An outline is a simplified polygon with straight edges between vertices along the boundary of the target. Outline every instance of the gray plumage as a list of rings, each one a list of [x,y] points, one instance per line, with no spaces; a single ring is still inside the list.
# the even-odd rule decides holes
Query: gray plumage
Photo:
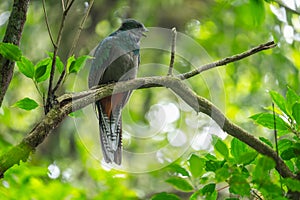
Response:
[[[93,59],[89,76],[88,84],[90,88],[94,86],[133,79],[136,77],[138,68],[140,61],[140,57],[139,53],[140,47],[140,42],[141,38],[147,30],[142,23],[132,19],[125,19],[118,30],[111,34],[101,42],[96,48]],[[107,163],[111,163],[113,162],[120,165],[122,158],[122,124],[121,113],[122,109],[128,101],[131,91],[121,93],[106,97],[95,103],[99,121],[100,139],[104,158]]]

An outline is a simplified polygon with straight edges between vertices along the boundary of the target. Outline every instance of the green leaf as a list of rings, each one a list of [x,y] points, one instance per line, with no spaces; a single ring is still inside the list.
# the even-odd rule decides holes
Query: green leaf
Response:
[[[61,73],[62,73],[64,69],[64,65],[60,58],[57,56],[56,61],[56,67],[61,75]]]
[[[297,123],[298,127],[300,127],[300,103],[298,102],[296,103],[292,106],[292,115]]]
[[[284,184],[291,190],[295,192],[300,192],[300,181],[295,179],[290,178],[286,178],[282,180],[283,184]]]
[[[71,67],[72,69],[74,64],[75,64],[76,60],[74,56],[74,55],[70,57],[69,57],[67,61],[67,66],[66,70],[67,68],[67,73],[69,73]]]
[[[10,43],[6,43],[0,42],[0,53],[4,58],[14,61],[19,61],[21,59],[22,53],[18,46],[15,45]]]
[[[206,160],[205,166],[205,170],[208,171],[212,171],[214,172],[222,167],[225,161],[218,161],[208,160],[207,162]]]
[[[216,181],[220,182],[225,181],[229,178],[231,174],[230,175],[228,167],[223,167],[221,168],[216,170],[215,173],[215,177]]]
[[[241,141],[236,138],[233,138],[231,141],[231,153],[234,158],[236,158],[240,157],[241,154],[247,151],[247,145]]]
[[[265,113],[260,113],[255,115],[254,115],[250,117],[252,119],[257,123],[265,127],[270,129],[274,129],[274,119],[273,114]],[[276,124],[276,128],[277,130],[288,131],[289,129],[289,125],[282,119],[276,115],[275,116]]]
[[[269,92],[272,98],[272,99],[275,103],[280,109],[282,111],[286,114],[288,115],[288,112],[286,111],[285,98],[280,94],[275,91],[271,91]]]
[[[185,179],[177,177],[172,177],[168,179],[167,178],[166,182],[169,183],[175,188],[182,191],[189,191],[193,190],[193,186]]]
[[[82,110],[81,109],[76,111],[75,111],[69,114],[69,116],[75,118],[82,117],[84,115]]]
[[[199,190],[195,192],[190,196],[189,200],[197,200],[202,198],[203,200],[202,195],[200,190]]]
[[[154,194],[156,195],[152,196],[151,200],[180,200],[180,199],[177,195],[169,193],[163,192],[162,193]]]
[[[34,74],[35,81],[39,83],[40,82],[47,80],[49,78],[51,69],[51,63],[52,63],[50,58],[45,58],[47,59],[44,59],[38,62],[35,67],[35,76]]]
[[[288,89],[286,95],[286,104],[287,110],[291,115],[292,113],[292,108],[294,104],[298,101],[300,101],[300,97],[297,94],[292,88],[288,87],[287,87]]]
[[[252,163],[254,161],[258,154],[256,151],[248,151],[250,152],[246,152],[240,155],[240,156],[237,160],[238,163],[241,164],[247,165]]]
[[[268,157],[264,156],[262,157],[258,160],[257,166],[261,166],[259,168],[263,169],[265,171],[271,170],[271,169],[275,168],[275,161],[272,159]]]
[[[218,192],[215,190],[211,195],[207,196],[207,200],[217,200],[218,196]]]
[[[26,110],[32,110],[36,108],[37,106],[38,108],[38,103],[36,103],[33,99],[27,98],[23,98],[25,99],[22,99],[16,102],[13,106],[16,107]]]
[[[186,169],[175,163],[172,164],[168,167],[173,171],[177,173],[182,175],[183,176],[187,176],[188,178],[189,174],[188,171]]]
[[[59,73],[62,73],[63,69],[64,69],[64,65],[59,56],[56,56],[56,68],[58,69]],[[51,59],[52,61],[53,59],[53,55],[54,55],[52,52],[48,52],[48,54]]]
[[[260,140],[272,148],[273,148],[273,146],[271,142],[266,138],[262,137],[259,137],[259,141]]]
[[[237,164],[242,164],[247,165],[254,161],[257,155],[257,152],[248,147],[247,145],[236,138],[233,138],[231,142],[231,153],[234,157],[235,160]]]
[[[223,155],[225,159],[228,159],[229,155],[229,151],[226,144],[218,137],[217,136],[213,136],[214,147],[216,151],[217,151],[222,155]]]
[[[217,161],[217,158],[213,155],[209,153],[208,152],[205,156],[206,159],[209,160]]]
[[[293,142],[291,140],[287,139],[281,139],[279,140],[278,141],[278,150],[281,152],[289,148],[293,145]]]
[[[289,160],[293,158],[297,157],[297,155],[294,148],[290,147],[292,148],[289,148],[283,151],[280,155],[283,160]]]
[[[300,156],[300,144],[298,143],[294,143],[294,144],[290,146],[286,149],[283,152],[282,150],[281,156],[283,160],[289,160],[293,158],[296,158]]]
[[[250,193],[250,185],[247,181],[247,179],[240,175],[233,175],[229,180],[229,190],[230,192],[244,196],[244,195],[248,196]]]
[[[241,171],[237,173],[239,173],[241,172],[241,176],[242,175],[246,178],[247,178],[251,175],[250,174],[248,170],[245,166],[240,166],[239,165],[238,170],[242,170]]]
[[[253,18],[254,25],[258,26],[262,24],[265,18],[265,16],[264,1],[262,0],[250,0],[250,7],[252,15],[251,15]]]
[[[217,184],[211,183],[207,185],[206,185],[201,189],[201,193],[204,195],[208,195],[212,194],[215,190],[216,185]]]
[[[262,197],[264,197],[263,199],[282,200],[286,200],[288,199],[283,197],[283,193],[282,188],[280,188],[278,184],[273,183],[271,180],[267,180],[263,178],[262,177],[262,182],[258,184],[255,184],[258,186],[259,190],[261,193]],[[268,179],[270,178],[268,177],[267,177]],[[267,174],[266,176],[268,176]]]
[[[289,169],[293,172],[294,172],[295,168],[295,166],[296,162],[294,165],[294,162],[290,160],[285,160],[285,162]]]
[[[259,183],[261,182],[265,182],[266,180],[271,178],[268,176],[270,170],[275,168],[275,162],[271,158],[264,156],[260,158],[259,158],[256,165],[257,167],[254,169],[253,174],[253,180],[254,180]]]
[[[300,169],[300,157],[297,157],[295,160],[295,164],[298,169]]]
[[[34,75],[34,65],[30,60],[23,56],[22,56],[20,61],[17,61],[17,65],[19,69],[19,71],[25,75],[27,77],[33,79]]]
[[[204,172],[205,164],[205,160],[202,158],[201,158],[194,154],[192,154],[188,161],[190,169],[192,176],[196,178],[196,177],[200,177]]]
[[[197,200],[201,199],[210,200],[216,200],[218,196],[218,194],[216,190],[215,189],[212,193],[208,193],[204,195],[202,191],[202,190],[202,189],[195,192],[190,196],[189,200]]]
[[[80,71],[80,70],[84,65],[87,59],[91,59],[93,57],[86,55],[78,57],[75,61],[75,63],[71,64],[69,69],[69,73],[76,73]]]

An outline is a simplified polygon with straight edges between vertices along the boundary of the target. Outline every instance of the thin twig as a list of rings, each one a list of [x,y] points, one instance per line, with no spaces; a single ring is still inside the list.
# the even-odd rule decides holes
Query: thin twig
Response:
[[[61,0],[62,7],[63,13],[65,10],[65,5],[64,0]]]
[[[273,119],[274,121],[274,133],[275,147],[277,155],[277,159],[279,159],[278,143],[277,139],[277,135],[276,120],[274,105],[274,102],[272,102]],[[282,193],[283,191],[282,182],[281,178],[281,174],[280,170],[282,169],[279,169],[279,176],[281,188]]]
[[[42,97],[42,99],[44,95],[38,87],[38,83],[35,81],[33,81],[34,84],[36,89],[41,97]],[[45,103],[43,98],[43,103],[44,105],[46,102]]]
[[[66,5],[70,4],[69,3],[69,0],[67,0],[63,3]],[[65,5],[65,7],[66,7],[66,6]]]
[[[89,5],[83,18],[81,22],[77,32],[74,38],[71,49],[70,50],[68,56],[69,57],[73,55],[79,39],[81,32],[83,29],[83,27],[89,14],[91,9],[94,2],[94,0],[90,0]],[[62,72],[56,85],[53,90],[53,92],[54,94],[61,85],[64,81],[66,73],[66,65],[64,65],[64,68]]]
[[[175,57],[176,45],[176,38],[177,32],[175,27],[173,27],[172,30],[172,38],[171,53],[170,63],[169,67],[168,76],[172,76],[173,74],[173,70]]]
[[[68,5],[67,3],[67,7],[65,11],[63,12],[68,12],[70,9],[75,0],[71,0],[71,1]]]
[[[45,21],[49,36],[53,46],[55,47],[56,45],[54,41],[53,36],[51,32],[51,30],[49,24],[48,17],[45,4],[45,0],[42,0],[42,2],[44,14]]]
[[[239,54],[233,55],[235,56],[227,57],[225,58],[215,62],[203,65],[192,71],[178,75],[177,77],[182,80],[185,79],[187,79],[203,72],[219,66],[223,66],[229,63],[231,63],[240,60],[244,58],[252,55],[258,52],[276,47],[276,45],[274,41],[273,41],[262,44],[249,50]]]
[[[68,54],[68,58],[69,57],[73,55],[79,39],[80,37],[81,32],[83,29],[83,27],[89,14],[94,2],[94,0],[90,0],[88,8],[86,10],[85,15],[84,15],[78,28],[78,30],[75,36],[70,50]]]
[[[67,9],[63,12],[60,27],[58,33],[56,44],[54,47],[52,62],[50,74],[48,90],[46,103],[45,108],[45,113],[46,113],[50,110],[52,106],[52,102],[54,97],[54,94],[52,88],[55,71],[56,62],[56,58],[60,45],[62,37],[62,34],[66,18],[67,15],[70,8],[70,7],[74,1],[72,0]]]
[[[224,186],[220,188],[217,189],[218,192],[222,191],[224,189],[229,188],[229,185],[225,185],[227,186]]]
[[[278,150],[277,135],[276,122],[275,111],[274,107],[274,103],[272,102],[273,117],[274,123],[274,133],[275,141],[275,145],[277,156],[279,156]]]

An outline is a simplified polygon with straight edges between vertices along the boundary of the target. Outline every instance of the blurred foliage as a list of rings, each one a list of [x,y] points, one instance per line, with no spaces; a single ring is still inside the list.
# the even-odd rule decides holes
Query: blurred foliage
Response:
[[[129,103],[123,111],[124,147],[124,166],[115,170],[102,163],[97,123],[92,106],[75,113],[50,135],[31,157],[29,161],[9,170],[1,181],[0,192],[0,199],[190,199],[237,199],[243,197],[255,198],[256,195],[269,199],[284,199],[283,194],[289,188],[294,191],[299,191],[299,182],[291,179],[280,179],[274,168],[275,163],[267,157],[262,156],[236,139],[226,136],[209,117],[195,113],[176,96],[165,88],[154,88],[134,91]],[[225,113],[227,117],[258,137],[264,142],[274,148],[273,120],[271,101],[275,103],[276,122],[278,133],[278,147],[279,153],[293,173],[299,173],[300,166],[299,153],[299,146],[300,42],[300,17],[290,9],[300,10],[296,1],[282,1],[289,9],[282,7],[275,1],[251,0],[233,0],[199,1],[195,0],[137,1],[112,1],[100,0],[95,2],[81,35],[74,56],[68,57],[72,42],[87,6],[85,1],[79,0],[74,2],[65,24],[61,47],[58,53],[55,80],[57,80],[65,64],[68,70],[68,77],[59,93],[87,90],[87,78],[89,63],[83,68],[83,64],[99,42],[119,26],[122,18],[134,18],[142,22],[148,27],[177,28],[178,32],[185,34],[202,47],[198,52],[191,43],[186,43],[184,47],[187,56],[176,55],[175,62],[176,73],[186,72],[202,64],[238,53],[264,42],[274,39],[278,47],[192,78],[186,82],[196,93],[209,99]],[[0,52],[9,58],[18,61],[13,78],[0,111],[0,144],[1,152],[16,144],[30,131],[43,115],[43,95],[46,91],[53,48],[46,28],[41,1],[31,1],[20,48],[23,54],[9,44],[0,43]],[[138,76],[167,75],[170,53],[164,49],[141,49],[141,65]],[[61,19],[61,4],[48,0],[46,6],[52,34],[56,37]],[[1,1],[0,6],[0,39],[3,38],[12,1]],[[258,124],[263,126],[256,126],[249,116]]]

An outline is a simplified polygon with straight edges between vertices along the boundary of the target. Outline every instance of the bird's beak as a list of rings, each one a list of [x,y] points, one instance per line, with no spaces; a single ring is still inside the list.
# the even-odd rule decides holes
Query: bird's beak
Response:
[[[147,37],[147,35],[143,32],[149,32],[149,30],[148,29],[144,27],[142,31],[143,31],[142,34],[142,36]]]

